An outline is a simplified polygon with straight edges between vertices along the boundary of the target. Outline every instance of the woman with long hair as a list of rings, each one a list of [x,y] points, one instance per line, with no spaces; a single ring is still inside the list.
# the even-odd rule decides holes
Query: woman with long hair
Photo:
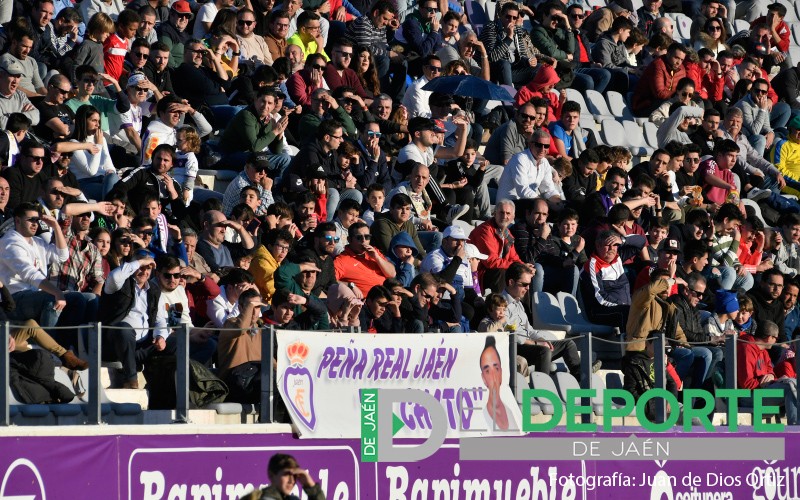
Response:
[[[75,126],[70,142],[87,143],[98,145],[96,153],[91,150],[74,150],[70,165],[70,170],[78,180],[79,186],[88,199],[101,200],[119,179],[111,158],[101,126],[101,117],[98,109],[90,105],[83,105],[76,111]]]
[[[694,43],[694,49],[698,50],[702,48],[707,48],[713,52],[715,59],[722,50],[728,49],[724,42],[728,39],[728,34],[725,27],[725,24],[722,19],[715,17],[707,20],[704,25],[702,30],[698,33],[697,38]]]
[[[90,230],[89,235],[91,241],[98,250],[102,258],[103,278],[107,278],[110,271],[110,266],[107,260],[107,256],[111,248],[111,234],[108,229],[101,227],[95,227]]]
[[[364,47],[359,47],[355,50],[356,56],[356,60],[353,68],[358,76],[364,89],[368,92],[368,97],[372,97],[381,93],[380,84],[374,58],[368,48]]]
[[[104,257],[104,261],[108,262],[108,267],[110,271],[118,267],[132,258],[134,247],[134,238],[130,230],[126,228],[118,228],[111,233],[110,247],[107,253]]]

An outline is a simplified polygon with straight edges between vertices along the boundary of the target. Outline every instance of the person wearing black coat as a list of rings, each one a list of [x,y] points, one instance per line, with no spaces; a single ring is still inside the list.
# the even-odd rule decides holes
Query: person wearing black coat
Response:
[[[787,103],[793,109],[800,109],[800,75],[800,61],[797,66],[785,69],[776,75],[771,81],[771,85],[777,94],[780,100]]]

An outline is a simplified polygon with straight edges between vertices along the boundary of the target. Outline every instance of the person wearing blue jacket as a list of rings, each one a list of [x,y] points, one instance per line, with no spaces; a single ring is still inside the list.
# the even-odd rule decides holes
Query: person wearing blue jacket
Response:
[[[389,261],[395,266],[396,272],[396,278],[402,283],[404,287],[409,287],[416,274],[414,262],[419,254],[419,252],[411,236],[406,231],[402,231],[395,235],[390,241],[389,250],[386,255]]]

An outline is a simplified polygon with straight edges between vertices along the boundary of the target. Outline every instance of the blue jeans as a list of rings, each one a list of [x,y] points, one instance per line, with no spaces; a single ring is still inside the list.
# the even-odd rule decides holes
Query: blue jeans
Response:
[[[16,308],[7,316],[13,321],[23,321],[32,319],[38,322],[41,327],[45,329],[56,326],[62,311],[54,311],[55,297],[49,293],[39,290],[28,289],[18,292],[12,295],[16,304]]]
[[[764,398],[764,404],[777,406],[780,405],[784,406],[788,425],[797,425],[798,421],[797,407],[798,403],[797,384],[797,379],[789,378],[790,379],[776,380],[769,384],[768,389],[783,389],[784,393],[784,398]],[[753,398],[741,399],[740,405],[745,406],[753,406]]]
[[[83,192],[87,199],[99,201],[103,200],[105,196],[119,180],[119,176],[115,173],[111,173],[104,175],[98,175],[93,177],[81,179],[78,181],[80,189]]]
[[[675,347],[670,354],[670,358],[674,361],[676,371],[681,379],[684,380],[688,375],[694,362],[695,356],[693,350],[682,347]]]
[[[695,368],[693,374],[692,388],[701,388],[706,380],[713,374],[717,366],[722,359],[723,355],[723,349],[716,347],[691,346],[691,350],[694,356],[695,362]]]
[[[214,129],[225,129],[230,123],[230,122],[237,113],[246,108],[244,105],[235,106],[229,105],[218,105],[210,107],[214,116]]]
[[[246,162],[252,153],[248,151],[239,151],[225,154],[224,154],[216,168],[229,170],[242,171]],[[275,179],[282,176],[284,172],[291,162],[292,157],[287,154],[275,154],[267,152],[266,155],[271,166],[270,171],[270,176]]]
[[[704,273],[708,279],[716,280],[718,283],[720,288],[733,291],[742,290],[747,291],[751,289],[754,283],[753,277],[748,271],[742,276],[738,276],[735,269],[733,267],[725,266],[718,266],[716,267],[707,267],[708,271]],[[720,274],[718,275],[711,274],[711,269],[717,269]]]
[[[355,189],[346,189],[341,193],[336,189],[330,188],[327,192],[327,205],[326,203],[328,221],[332,221],[336,215],[336,211],[341,201],[347,199],[354,199],[360,206],[363,202],[363,194],[359,191]]]
[[[789,105],[783,101],[774,105],[770,114],[770,124],[773,129],[785,128],[789,121],[792,115],[792,111]]]
[[[587,90],[594,90],[600,93],[603,93],[611,80],[611,72],[603,68],[579,68],[575,70],[575,78],[573,82],[573,88],[583,93]]]
[[[497,81],[501,84],[507,85],[526,84],[532,80],[535,76],[538,68],[530,66],[527,60],[512,63],[506,60],[494,62],[490,66],[492,80]]]
[[[442,241],[442,233],[438,231],[419,231],[418,234],[420,241],[424,248],[426,252],[431,252],[441,247]]]

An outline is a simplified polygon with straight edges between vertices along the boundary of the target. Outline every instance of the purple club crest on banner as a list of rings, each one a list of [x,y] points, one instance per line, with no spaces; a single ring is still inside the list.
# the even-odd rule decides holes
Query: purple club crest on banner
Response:
[[[297,341],[288,345],[286,351],[290,364],[284,371],[284,392],[288,398],[288,405],[294,413],[310,430],[314,430],[316,423],[316,413],[314,407],[314,391],[312,373],[303,365],[310,349],[305,343]]]

